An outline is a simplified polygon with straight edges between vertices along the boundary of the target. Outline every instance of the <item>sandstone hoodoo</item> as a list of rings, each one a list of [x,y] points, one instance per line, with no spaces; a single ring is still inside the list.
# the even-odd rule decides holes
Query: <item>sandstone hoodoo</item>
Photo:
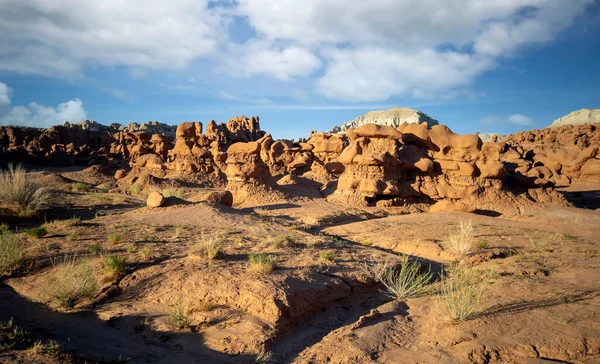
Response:
[[[395,128],[403,123],[416,124],[426,123],[430,127],[439,124],[438,121],[422,112],[408,108],[395,107],[388,110],[376,110],[360,116],[353,120],[345,123],[341,126],[336,126],[332,128],[331,132],[336,133],[346,132],[348,129],[360,127],[365,124],[376,124],[390,126]]]

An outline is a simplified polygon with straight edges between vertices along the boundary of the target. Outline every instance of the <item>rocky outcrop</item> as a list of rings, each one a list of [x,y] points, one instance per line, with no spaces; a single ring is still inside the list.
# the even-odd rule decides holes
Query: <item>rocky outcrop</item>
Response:
[[[396,128],[403,123],[416,124],[427,123],[429,127],[439,124],[438,121],[420,111],[407,108],[395,107],[388,110],[382,110],[372,111],[340,126],[333,127],[331,131],[333,133],[342,133],[352,128],[356,128],[366,124],[375,124],[389,126]]]
[[[560,187],[569,185],[574,181],[600,181],[600,158],[598,154],[600,146],[600,123],[595,124],[583,124],[573,125],[520,132],[506,137],[502,141],[503,147],[501,159],[509,173],[522,185],[530,187],[535,186],[553,186]]]
[[[600,109],[580,109],[582,110],[575,111],[554,121],[549,127],[552,128],[564,126],[568,125],[591,124],[600,122]]]

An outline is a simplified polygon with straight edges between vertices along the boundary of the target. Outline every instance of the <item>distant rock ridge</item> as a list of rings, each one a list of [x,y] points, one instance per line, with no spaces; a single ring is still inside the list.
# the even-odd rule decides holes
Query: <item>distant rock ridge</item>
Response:
[[[574,111],[567,115],[555,120],[549,127],[553,128],[568,125],[572,125],[587,124],[596,123],[600,122],[600,109],[583,109]]]
[[[146,123],[139,124],[135,122],[128,123],[127,126],[117,123],[112,123],[108,126],[99,123],[93,120],[88,120],[78,123],[71,123],[67,122],[62,125],[66,127],[73,127],[96,132],[147,132],[151,134],[164,134],[173,137],[175,137],[177,126],[173,126],[155,121],[150,121]]]
[[[387,110],[376,110],[360,116],[353,120],[345,123],[341,126],[334,126],[330,132],[335,133],[341,133],[346,131],[351,128],[356,128],[366,124],[374,123],[379,125],[390,126],[396,128],[401,124],[405,122],[411,124],[420,124],[424,122],[427,122],[429,128],[440,123],[435,119],[420,111],[401,107],[394,107]]]

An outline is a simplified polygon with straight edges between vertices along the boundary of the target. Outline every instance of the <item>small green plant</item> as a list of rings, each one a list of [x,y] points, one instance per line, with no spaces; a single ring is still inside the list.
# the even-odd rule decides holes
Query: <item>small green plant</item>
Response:
[[[98,281],[96,272],[94,268],[86,262],[78,263],[74,257],[70,259],[65,257],[64,262],[56,267],[53,275],[46,287],[46,293],[50,299],[58,303],[65,308],[72,308],[84,298],[90,298],[94,297],[98,289]]]
[[[23,261],[24,255],[23,249],[20,241],[18,237],[14,234],[8,231],[3,231],[0,235],[0,276],[7,272],[19,267]]]
[[[113,245],[115,245],[119,243],[122,239],[120,234],[116,233],[110,233],[107,238],[108,242]]]
[[[450,270],[448,276],[444,275],[442,276],[440,292],[440,313],[447,317],[453,321],[463,321],[475,318],[481,311],[487,287],[487,281],[483,280],[473,269],[462,264],[459,264]]]
[[[30,333],[14,324],[12,317],[9,321],[5,322],[0,322],[0,353],[8,350],[12,348],[17,344],[28,343],[31,341]]]
[[[68,234],[66,237],[67,241],[71,241],[70,242],[77,240],[77,234]]]
[[[141,257],[146,260],[152,257],[152,251],[150,247],[144,246],[146,247],[142,247],[139,251]]]
[[[10,226],[8,224],[4,223],[0,224],[0,233],[6,232],[10,230]]]
[[[103,264],[105,269],[111,277],[117,277],[123,275],[126,271],[128,263],[127,258],[122,256],[116,255],[109,255],[104,258]]]
[[[185,193],[184,189],[182,188],[177,189],[173,188],[166,188],[162,190],[162,194],[165,198],[172,197],[176,197],[181,199],[184,197]]]
[[[129,187],[129,192],[134,195],[136,195],[140,193],[141,189],[140,185],[137,182],[133,184]]]
[[[327,262],[334,262],[335,260],[335,254],[331,252],[321,252],[319,256],[320,259]]]
[[[477,243],[477,248],[481,250],[481,249],[485,249],[489,247],[489,243],[488,241],[484,239],[480,239]]]
[[[373,246],[374,244],[373,242],[366,240],[365,241],[361,241],[360,244],[364,246]]]
[[[569,234],[565,234],[567,233],[563,234],[562,233],[562,237],[567,240],[576,240],[577,238],[576,236]]]
[[[26,234],[36,239],[40,239],[48,234],[46,228],[42,227],[38,227],[36,228],[31,228],[24,231]]]
[[[282,234],[271,238],[269,242],[269,243],[273,248],[277,248],[277,249],[281,248],[294,247],[295,245],[295,241],[293,237],[293,236],[286,234]]]
[[[52,186],[45,183],[38,178],[30,174],[27,174],[23,166],[19,164],[15,166],[9,163],[7,171],[0,170],[0,204],[4,205],[18,215],[24,217],[35,215],[40,211],[49,207],[54,203],[54,194]]]
[[[432,273],[429,269],[423,273],[421,264],[417,261],[411,261],[408,255],[403,255],[398,268],[394,268],[388,267],[388,263],[365,264],[365,270],[373,279],[382,283],[386,289],[385,293],[400,300],[403,300],[421,295],[426,291],[428,285],[432,278]]]
[[[210,236],[206,236],[202,234],[201,238],[194,244],[189,248],[188,253],[190,255],[198,256],[206,259],[210,261],[220,258],[223,254],[223,244],[224,236],[220,234],[215,234]]]
[[[126,251],[129,253],[135,253],[137,250],[137,245],[133,242],[126,245]]]
[[[80,182],[75,182],[70,184],[71,190],[75,192],[89,192],[92,187],[91,185],[86,183]]]
[[[99,254],[101,251],[101,247],[98,243],[90,245],[87,248],[87,253],[90,254]]]
[[[471,252],[473,244],[474,231],[472,221],[460,220],[458,226],[448,237],[445,246],[449,250],[460,259],[464,258],[466,256]]]
[[[275,264],[269,255],[265,253],[253,253],[249,255],[248,270],[253,273],[263,274],[267,274],[273,271],[275,267]]]
[[[180,295],[176,303],[172,305],[170,305],[168,313],[168,323],[176,329],[181,330],[187,328],[189,325],[189,321],[184,304],[182,295]]]

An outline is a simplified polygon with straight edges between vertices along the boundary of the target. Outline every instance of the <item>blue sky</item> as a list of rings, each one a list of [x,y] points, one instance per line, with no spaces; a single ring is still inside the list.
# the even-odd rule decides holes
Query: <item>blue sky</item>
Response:
[[[185,121],[225,121],[236,115],[259,115],[262,128],[278,138],[307,137],[310,130],[324,131],[371,110],[400,106],[421,110],[460,133],[487,132],[507,133],[546,126],[555,119],[580,108],[600,108],[600,4],[592,0],[378,0],[363,3],[352,0],[219,0],[176,0],[166,3],[156,0],[107,1],[45,0],[0,0],[0,113],[0,124],[16,124],[41,127],[88,118],[102,123],[158,120],[172,125]]]

